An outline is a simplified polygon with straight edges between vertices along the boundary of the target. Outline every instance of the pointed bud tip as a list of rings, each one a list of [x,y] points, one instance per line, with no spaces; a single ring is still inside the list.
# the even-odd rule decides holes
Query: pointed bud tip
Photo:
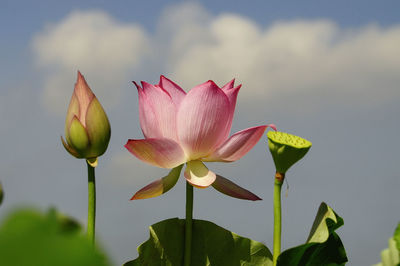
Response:
[[[79,70],[78,69],[77,80],[74,87],[74,92],[77,93],[78,102],[82,100],[82,98],[87,97],[89,98],[89,101],[95,97],[95,96],[85,79],[84,74],[83,76]],[[81,92],[76,92],[79,91]]]
[[[84,77],[78,69],[77,74],[77,83],[80,82],[84,81],[85,82],[86,82]]]

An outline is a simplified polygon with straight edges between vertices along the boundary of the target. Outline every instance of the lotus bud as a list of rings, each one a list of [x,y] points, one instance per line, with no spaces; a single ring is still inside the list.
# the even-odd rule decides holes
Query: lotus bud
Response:
[[[78,76],[68,110],[65,125],[65,137],[66,141],[61,137],[62,142],[66,150],[72,155],[77,158],[85,158],[93,167],[97,165],[97,157],[101,156],[106,151],[111,135],[111,131],[109,121],[105,112],[100,103],[86,82],[82,74],[78,70]]]
[[[310,141],[294,135],[282,132],[274,131],[268,131],[267,135],[269,142],[269,148],[273,158],[275,165],[277,174],[276,178],[283,180],[285,174],[290,167],[302,158],[303,158],[310,148],[312,144]]]

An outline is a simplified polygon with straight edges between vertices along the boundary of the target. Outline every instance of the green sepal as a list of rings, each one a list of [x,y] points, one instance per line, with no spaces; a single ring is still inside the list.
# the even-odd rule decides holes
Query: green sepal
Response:
[[[79,120],[76,116],[74,116],[70,123],[67,136],[66,135],[68,145],[72,147],[81,157],[79,158],[85,157],[86,154],[88,150],[88,148],[90,144],[89,137],[86,130]]]
[[[38,211],[31,209],[20,209],[7,216],[2,222],[0,229],[0,251],[1,265],[7,265],[30,266],[34,265],[47,266],[105,266],[110,265],[107,259],[97,247],[94,248],[81,229],[80,225],[72,219],[56,212],[54,209],[44,214]]]
[[[163,182],[162,181],[163,187],[163,193],[165,193],[167,192],[175,186],[178,180],[182,169],[184,164],[182,164],[174,168],[170,171],[168,175],[162,178]]]
[[[268,131],[267,135],[269,142],[269,148],[273,158],[277,172],[284,174],[291,166],[304,157],[312,145],[310,141],[294,135],[282,132],[272,131]]]
[[[80,112],[79,101],[77,98],[75,93],[74,92],[71,98],[67,113],[65,123],[65,136],[67,140],[68,143],[68,137],[69,132],[68,134],[69,127],[71,122],[74,117],[75,116],[79,117]]]
[[[86,119],[86,127],[87,133],[89,137],[91,146],[90,147],[90,151],[86,154],[87,158],[97,157],[103,154],[107,149],[111,135],[111,130],[110,126],[109,121],[106,114],[99,101],[94,97],[91,101],[88,107],[85,119]]]
[[[64,138],[61,135],[61,140],[64,147],[71,155],[77,158],[82,158],[82,156],[78,154],[79,153],[75,150],[65,142]]]
[[[208,221],[200,220],[193,220],[193,226],[192,257],[191,266],[217,265],[220,266],[272,266],[272,255],[266,246],[261,243],[238,235],[214,224]],[[176,218],[173,218],[156,223],[150,227],[150,239],[145,242],[138,247],[139,258],[123,264],[127,266],[150,265],[155,266],[168,265],[170,266],[183,265],[185,220]]]
[[[343,225],[343,219],[334,212],[332,208],[325,203],[321,203],[306,243],[287,250],[280,254],[276,265],[281,266],[289,265],[293,266],[330,265],[344,265],[348,261],[344,247],[339,237],[334,231]]]
[[[181,164],[170,171],[168,175],[155,181],[144,187],[135,193],[135,195],[130,199],[133,200],[144,199],[156,197],[161,195],[165,193],[174,187],[178,180],[183,166],[183,164]]]

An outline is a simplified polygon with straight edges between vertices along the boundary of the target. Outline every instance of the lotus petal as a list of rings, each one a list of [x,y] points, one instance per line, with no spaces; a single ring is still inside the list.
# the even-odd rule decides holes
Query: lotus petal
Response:
[[[229,111],[229,116],[224,134],[224,140],[226,140],[229,136],[231,130],[234,114],[237,98],[238,93],[241,87],[241,85],[238,85],[237,87],[229,89],[230,90],[225,91],[227,98],[228,96],[230,106]]]
[[[242,157],[249,151],[250,151],[259,140],[262,136],[265,130],[269,126],[265,125],[263,126],[259,126],[246,129],[238,132],[233,135],[220,146],[214,153],[207,157],[201,160],[206,161],[215,161],[232,162],[238,160]]]
[[[229,100],[223,91],[212,81],[208,81],[190,90],[183,100],[178,111],[177,120],[177,128],[179,141],[189,158],[193,160],[206,156],[215,150],[224,140],[224,135],[229,118],[230,108]]]
[[[125,146],[129,151],[139,159],[145,162],[158,167],[165,168],[173,168],[187,161],[184,153],[179,144],[172,140],[168,139],[145,139],[137,140],[129,139]]]
[[[142,87],[134,83],[138,89],[139,97],[139,114],[141,127],[145,138],[168,138],[177,141],[176,122],[176,118],[177,108],[168,92],[162,88],[142,81]]]
[[[183,166],[183,164],[172,169],[167,176],[164,177],[155,181],[144,187],[135,193],[135,195],[130,199],[132,200],[143,199],[149,198],[156,197],[165,193],[171,189],[173,187],[174,187],[178,180]]]
[[[85,120],[87,109],[90,103],[95,96],[91,90],[85,79],[82,74],[78,71],[78,78],[76,84],[75,83],[74,93],[79,103],[79,119],[84,127],[86,126],[86,120]]]
[[[72,147],[67,144],[62,136],[61,135],[61,140],[64,147],[71,155],[77,158],[81,158],[81,154],[80,156],[77,151],[75,151]]]
[[[235,79],[233,79],[227,83],[221,88],[225,93],[234,87],[234,85]]]
[[[89,137],[85,128],[76,116],[74,116],[70,125],[69,130],[68,128],[67,141],[68,145],[74,147],[74,148],[80,155],[84,155],[83,153],[86,151],[90,144]]]
[[[86,117],[86,128],[90,141],[91,145],[90,150],[90,154],[87,154],[88,157],[97,157],[103,154],[107,149],[108,145],[111,135],[111,130],[110,126],[109,121],[105,112],[97,98],[93,98],[88,107]]]
[[[216,179],[212,186],[218,191],[229,196],[240,199],[249,200],[253,201],[262,200],[261,198],[249,191],[237,185],[231,181],[219,175],[216,175]]]
[[[184,175],[187,181],[192,185],[198,188],[205,188],[209,186],[214,182],[216,178],[216,174],[211,171],[200,161],[189,161],[185,170]]]
[[[185,96],[186,94],[184,90],[179,86],[175,83],[164,76],[162,74],[160,77],[159,86],[168,92],[176,106],[178,107]]]

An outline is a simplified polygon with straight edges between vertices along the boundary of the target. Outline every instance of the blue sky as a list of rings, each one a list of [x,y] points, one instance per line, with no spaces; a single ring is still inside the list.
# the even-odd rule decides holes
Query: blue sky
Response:
[[[142,138],[138,115],[137,94],[130,80],[156,82],[162,73],[187,89],[212,78],[221,86],[234,77],[243,86],[239,95],[232,133],[245,128],[266,123],[275,123],[280,130],[303,136],[314,143],[307,157],[288,172],[289,196],[283,199],[283,246],[287,248],[304,242],[320,201],[325,201],[344,218],[345,224],[339,231],[352,265],[369,265],[380,261],[379,255],[400,218],[398,214],[399,162],[398,149],[400,82],[400,33],[399,2],[331,1],[302,1],[301,5],[294,1],[253,1],[232,3],[227,1],[71,1],[2,1],[0,12],[0,114],[1,127],[0,179],[7,195],[0,211],[0,219],[13,207],[23,204],[35,205],[43,209],[55,206],[85,223],[87,186],[84,161],[72,158],[62,147],[59,137],[63,134],[65,114],[76,78],[76,70],[80,70],[108,113],[112,127],[112,136],[108,152],[101,159],[97,169],[98,193],[98,236],[116,265],[136,257],[136,246],[148,238],[148,226],[162,219],[184,216],[184,183],[182,178],[174,189],[159,198],[133,202],[128,201],[135,191],[164,174],[166,170],[147,166],[129,154],[123,147],[128,138]],[[220,195],[214,189],[195,190],[194,218],[210,220],[237,233],[266,243],[272,248],[272,197],[274,166],[264,137],[249,154],[239,161],[231,164],[210,163],[209,168],[249,189],[265,200],[258,202],[245,202]]]

